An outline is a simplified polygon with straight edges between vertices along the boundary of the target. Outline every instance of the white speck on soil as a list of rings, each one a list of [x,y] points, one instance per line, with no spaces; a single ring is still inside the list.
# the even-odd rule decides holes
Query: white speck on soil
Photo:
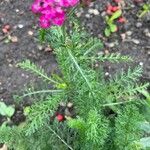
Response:
[[[33,32],[32,31],[28,31],[28,35],[32,36],[33,34]]]
[[[89,9],[88,12],[90,14],[99,15],[99,11],[96,9]]]
[[[18,28],[22,29],[24,26],[23,24],[18,24]]]
[[[86,18],[90,18],[91,17],[90,14],[86,14],[85,16]]]
[[[107,43],[107,45],[110,49],[111,48],[115,46],[115,43]]]
[[[129,36],[131,36],[132,35],[132,31],[128,31],[125,33]]]
[[[106,71],[105,76],[109,76],[109,72],[107,72]]]
[[[143,66],[143,62],[140,62],[139,65],[142,66]]]
[[[20,10],[18,9],[17,9],[15,10],[17,14]]]
[[[77,12],[76,15],[78,17],[80,17],[82,13],[81,12]]]
[[[138,28],[142,27],[142,23],[141,22],[137,22],[136,25],[137,29]]]
[[[135,44],[140,44],[140,41],[136,39],[132,39],[132,42]]]

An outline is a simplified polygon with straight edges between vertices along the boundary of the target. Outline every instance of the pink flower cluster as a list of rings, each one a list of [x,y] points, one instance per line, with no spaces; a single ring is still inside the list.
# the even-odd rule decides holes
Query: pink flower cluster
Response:
[[[64,23],[65,19],[65,11],[64,9],[66,8],[75,6],[79,1],[80,0],[35,0],[33,3],[31,8],[33,13],[38,14],[40,14],[39,21],[40,27],[44,28],[48,28],[53,25],[61,26]]]

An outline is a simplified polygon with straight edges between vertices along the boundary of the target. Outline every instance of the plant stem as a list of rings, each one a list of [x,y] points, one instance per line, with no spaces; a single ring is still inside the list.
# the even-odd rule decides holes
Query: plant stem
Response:
[[[120,102],[114,103],[110,103],[102,105],[102,107],[112,106],[117,105],[129,103],[134,101],[136,100],[131,100],[129,101]]]
[[[75,150],[70,146],[57,134],[52,128],[48,127],[51,131],[51,133],[52,131],[54,135],[55,133],[55,136],[61,140],[61,142],[65,144],[70,150]]]
[[[43,90],[39,91],[36,91],[29,93],[23,95],[18,98],[22,98],[36,94],[45,93],[53,93],[62,92],[64,90]]]

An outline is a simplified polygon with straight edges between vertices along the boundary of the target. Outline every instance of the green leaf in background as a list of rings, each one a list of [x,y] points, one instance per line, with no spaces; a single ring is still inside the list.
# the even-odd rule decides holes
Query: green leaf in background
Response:
[[[122,11],[120,10],[118,10],[114,13],[113,14],[110,19],[110,22],[118,18],[122,15]]]
[[[147,148],[150,147],[150,137],[146,137],[141,139],[140,138],[140,142],[143,148]]]
[[[150,134],[150,123],[146,121],[144,123],[143,121],[140,125],[140,129],[144,131],[149,134]]]
[[[41,43],[45,41],[46,31],[46,29],[40,29],[39,32],[39,38]]]
[[[146,98],[147,102],[150,104],[150,93],[146,90],[139,90],[139,93],[143,94]]]
[[[144,4],[143,7],[144,10],[150,11],[150,4]]]
[[[110,29],[109,28],[105,28],[105,31],[104,29],[105,36],[109,37],[111,33]]]
[[[116,32],[117,30],[117,26],[114,24],[110,24],[110,31],[112,32]]]
[[[7,106],[4,102],[0,102],[0,115],[10,117],[14,114],[15,110],[12,106]]]

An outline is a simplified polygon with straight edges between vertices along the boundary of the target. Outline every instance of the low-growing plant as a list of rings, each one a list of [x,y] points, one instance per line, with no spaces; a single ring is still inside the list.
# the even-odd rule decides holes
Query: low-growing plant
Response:
[[[122,11],[120,10],[115,11],[117,12],[111,13],[113,14],[109,17],[110,16],[106,16],[105,20],[107,25],[107,28],[106,26],[104,33],[106,34],[104,35],[108,37],[112,34],[110,33],[113,33],[117,31],[117,26],[114,21],[119,18],[122,14]]]
[[[139,12],[138,17],[141,18],[145,15],[150,12],[150,4],[148,3],[144,3],[146,4],[143,4],[142,8]]]
[[[9,118],[12,117],[15,111],[15,108],[11,106],[7,106],[4,102],[0,102],[0,115],[4,116]]]
[[[140,123],[145,120],[141,111],[144,102],[148,103],[146,90],[149,84],[145,83],[137,83],[142,74],[142,68],[139,66],[133,69],[129,68],[126,73],[125,71],[118,72],[110,78],[106,79],[104,74],[102,62],[107,61],[114,63],[128,62],[133,61],[131,57],[118,54],[109,54],[105,55],[97,53],[102,49],[103,45],[101,41],[88,35],[79,25],[76,19],[71,18],[71,30],[66,29],[65,25],[61,26],[54,26],[49,29],[42,29],[40,32],[42,37],[41,39],[49,43],[54,51],[61,74],[53,74],[50,76],[40,67],[29,60],[19,63],[18,66],[40,77],[46,86],[51,88],[43,89],[39,86],[37,91],[30,91],[22,95],[17,97],[17,101],[26,100],[23,98],[34,98],[32,105],[25,108],[24,113],[26,116],[26,121],[18,126],[4,126],[0,127],[0,143],[5,143],[10,149],[21,150],[124,150],[141,150],[143,147],[140,140],[143,136],[142,129],[140,131]],[[95,64],[99,62],[100,66],[95,67]],[[140,94],[145,95],[146,98],[141,96]]]

